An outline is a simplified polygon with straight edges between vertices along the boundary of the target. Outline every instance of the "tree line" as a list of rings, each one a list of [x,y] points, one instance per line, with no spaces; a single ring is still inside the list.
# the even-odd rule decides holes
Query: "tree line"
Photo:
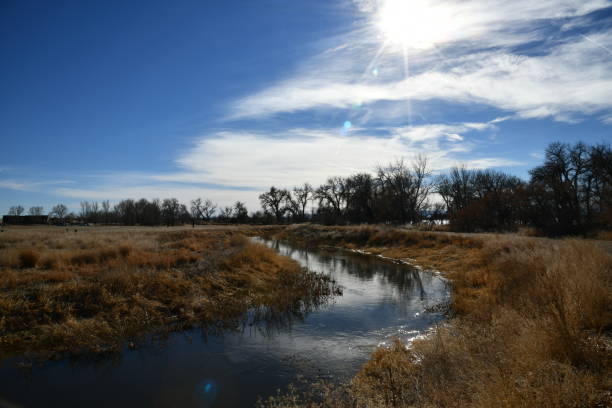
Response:
[[[434,175],[425,157],[419,155],[411,162],[402,159],[377,167],[373,173],[362,172],[345,177],[333,176],[316,188],[308,183],[289,189],[273,187],[259,196],[262,210],[250,214],[245,204],[239,201],[230,206],[221,207],[207,199],[198,198],[185,205],[175,198],[159,199],[123,200],[112,206],[109,201],[96,202],[82,201],[79,214],[69,213],[66,205],[58,204],[48,214],[56,222],[76,222],[149,226],[191,224],[212,222],[229,223],[255,223],[262,224],[309,221],[326,224],[383,223],[398,224],[414,224],[447,220],[451,230],[470,232],[477,231],[502,231],[513,230],[521,226],[534,226],[543,233],[553,235],[584,233],[594,229],[612,227],[612,149],[608,144],[589,145],[582,143],[571,144],[556,142],[546,147],[544,163],[529,171],[529,181],[500,171],[454,167],[444,174]],[[8,215],[22,215],[26,210],[21,206],[13,206]],[[29,209],[29,215],[43,215],[43,207],[36,206]]]
[[[514,230],[521,226],[534,226],[542,233],[552,235],[584,233],[594,229],[612,227],[612,150],[608,144],[589,145],[582,143],[571,144],[556,142],[546,147],[544,163],[529,171],[530,180],[523,180],[513,175],[499,171],[454,167],[444,174],[434,175],[424,157],[420,156],[410,163],[402,159],[377,168],[374,173],[359,173],[346,177],[331,177],[316,189],[307,184],[290,190],[272,187],[260,196],[261,207],[279,223],[287,220],[299,222],[307,219],[326,224],[371,223],[415,224],[425,221],[448,220],[450,229],[457,231],[501,231]],[[308,218],[304,210],[309,200],[317,205]]]

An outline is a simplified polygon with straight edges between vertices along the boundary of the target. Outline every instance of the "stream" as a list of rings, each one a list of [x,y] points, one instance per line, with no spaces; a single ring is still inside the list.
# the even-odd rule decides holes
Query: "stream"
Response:
[[[308,269],[329,275],[342,290],[343,294],[305,315],[282,324],[245,324],[242,330],[205,335],[201,329],[174,334],[162,343],[124,351],[118,358],[91,360],[65,360],[20,367],[16,358],[0,362],[0,407],[205,407],[252,407],[258,398],[272,395],[298,378],[340,380],[352,377],[378,346],[389,344],[396,337],[408,343],[444,318],[440,313],[426,312],[427,308],[448,300],[451,291],[445,280],[435,274],[405,265],[400,265],[378,257],[331,249],[306,249],[276,241],[253,238],[294,259]]]

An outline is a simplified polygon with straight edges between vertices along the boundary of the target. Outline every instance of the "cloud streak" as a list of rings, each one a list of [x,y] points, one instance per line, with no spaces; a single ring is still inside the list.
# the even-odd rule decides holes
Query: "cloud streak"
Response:
[[[444,42],[431,49],[411,49],[406,51],[406,68],[396,50],[373,32],[374,28],[360,29],[335,40],[340,46],[325,49],[322,53],[304,61],[294,74],[255,93],[234,101],[229,107],[228,119],[267,118],[274,115],[331,109],[348,109],[357,102],[369,108],[382,101],[403,104],[407,101],[424,101],[439,100],[462,104],[479,104],[496,108],[521,118],[551,118],[570,122],[595,113],[609,114],[612,110],[612,60],[607,50],[612,49],[612,30],[605,30],[587,35],[577,34],[560,39],[548,32],[556,27],[551,21],[560,22],[611,6],[609,1],[597,0],[580,2],[547,0],[539,2],[517,0],[513,1],[454,1],[436,2],[459,21],[456,33],[450,33]],[[518,46],[538,41],[535,52],[516,51]],[[360,124],[376,118],[370,116]],[[376,67],[375,75],[371,73],[371,67]],[[397,109],[399,115],[406,111]]]
[[[238,200],[245,201],[250,209],[259,208],[258,195],[272,185],[289,188],[307,181],[316,186],[324,182],[328,176],[345,176],[360,172],[373,172],[377,166],[403,157],[410,159],[418,154],[427,155],[433,169],[440,170],[462,162],[477,167],[516,166],[524,163],[491,156],[478,159],[466,159],[465,154],[473,151],[476,144],[465,140],[469,136],[494,134],[498,127],[492,122],[478,123],[436,124],[382,128],[377,128],[375,136],[370,129],[353,128],[349,132],[335,129],[311,129],[293,128],[271,134],[252,131],[225,131],[203,136],[185,153],[176,160],[177,171],[162,173],[130,173],[90,175],[73,186],[53,186],[40,183],[30,186],[58,196],[76,200],[118,200],[128,198],[153,198],[176,197],[185,202],[197,197],[207,197],[223,205],[229,205]],[[0,187],[15,189],[25,188],[25,183],[14,182],[0,182]]]
[[[264,190],[271,185],[290,186],[306,181],[316,184],[322,183],[327,177],[334,175],[344,176],[363,171],[372,171],[379,165],[401,157],[411,158],[418,154],[428,155],[434,168],[443,168],[459,161],[456,155],[471,150],[471,145],[463,141],[463,135],[479,132],[494,132],[498,129],[493,123],[462,123],[458,124],[437,124],[384,128],[377,128],[375,136],[371,130],[357,128],[346,132],[335,129],[290,129],[273,134],[252,132],[222,132],[202,138],[190,151],[177,160],[177,164],[186,171],[157,177],[160,181],[193,182],[199,179],[226,186],[241,186]]]

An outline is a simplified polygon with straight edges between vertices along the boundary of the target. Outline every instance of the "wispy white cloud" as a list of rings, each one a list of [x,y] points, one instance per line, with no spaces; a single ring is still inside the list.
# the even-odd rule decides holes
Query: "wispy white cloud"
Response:
[[[9,180],[0,180],[0,188],[15,190],[20,190],[24,191],[28,190],[28,185],[24,183],[17,182]]]
[[[488,157],[490,158],[473,159],[462,162],[461,164],[465,164],[468,168],[481,169],[496,167],[508,167],[525,165],[525,162],[498,157]]]
[[[331,175],[345,176],[358,172],[373,172],[377,166],[403,157],[410,159],[420,153],[427,156],[433,169],[438,170],[465,162],[476,167],[511,166],[523,164],[490,156],[475,160],[462,159],[465,153],[472,151],[476,145],[464,139],[470,135],[496,132],[496,126],[490,123],[460,123],[456,124],[434,124],[393,128],[378,128],[375,135],[368,130],[356,128],[343,132],[336,129],[289,129],[271,134],[249,131],[224,131],[202,137],[193,147],[176,160],[177,172],[151,173],[147,172],[91,175],[76,185],[47,188],[46,191],[61,197],[88,200],[116,200],[128,198],[155,198],[176,197],[185,203],[196,197],[210,198],[222,205],[229,205],[238,200],[245,201],[250,209],[259,208],[258,195],[270,186],[289,187],[306,182],[318,185]]]
[[[402,80],[371,83],[354,83],[339,79],[317,79],[297,77],[280,83],[253,95],[248,96],[236,102],[232,108],[234,117],[261,117],[279,113],[287,113],[328,107],[335,108],[350,108],[356,101],[365,104],[382,101],[429,100],[437,99],[461,103],[481,103],[511,112],[525,118],[555,117],[560,120],[571,120],[572,115],[589,114],[612,109],[612,58],[588,40],[580,39],[556,47],[548,55],[531,57],[514,55],[503,52],[485,52],[457,59],[452,69],[445,71],[426,71]],[[594,36],[600,43],[612,46],[612,32]]]
[[[463,137],[459,133],[468,133],[474,131],[486,131],[484,130],[496,131],[497,127],[492,122],[472,123],[471,122],[458,124],[437,124],[417,125],[394,127],[388,128],[388,131],[399,136],[403,139],[415,142],[422,142],[428,140],[436,140],[445,139],[452,141],[462,141]]]
[[[612,125],[612,114],[608,114],[600,118],[603,123],[607,124]]]
[[[380,30],[389,42],[399,42],[401,46],[398,50],[405,47],[427,48],[462,42],[477,43],[479,47],[519,44],[542,37],[544,33],[538,33],[543,21],[564,19],[582,16],[610,5],[608,0],[583,0],[579,2],[572,0],[543,0],[535,2],[528,0],[409,0],[379,0],[372,3],[371,10],[363,12],[370,15],[374,28]]]
[[[544,159],[544,154],[543,154],[540,152],[533,152],[529,153],[529,156],[540,161]]]
[[[75,183],[71,180],[35,180],[37,181],[27,180],[4,179],[0,181],[0,188],[22,191],[39,191],[42,189],[52,186],[68,184]]]
[[[466,25],[475,25],[479,27],[473,31],[480,33],[498,30],[516,22],[527,22],[545,19],[554,19],[581,16],[606,7],[610,7],[610,0],[584,0],[580,1],[570,0],[541,0],[536,2],[528,0],[497,0],[493,1],[471,0],[440,0],[436,1],[426,0],[415,0],[426,6],[445,7],[453,17],[463,16],[468,20],[455,23]],[[375,13],[385,6],[388,0],[353,0],[362,13]],[[401,3],[400,0],[393,2]]]
[[[252,94],[237,100],[229,107],[228,119],[263,118],[278,114],[327,109],[348,109],[357,103],[369,114],[361,117],[362,123],[375,119],[377,114],[388,115],[394,111],[399,116],[406,116],[406,109],[386,108],[384,112],[377,112],[374,105],[380,102],[391,102],[404,106],[406,101],[442,100],[454,103],[474,103],[495,107],[519,118],[537,118],[552,117],[560,121],[574,122],[582,116],[612,110],[612,60],[606,49],[612,49],[612,30],[554,40],[548,40],[549,21],[581,16],[612,5],[608,0],[573,1],[557,0],[530,1],[524,0],[502,1],[433,1],[417,0],[422,3],[445,9],[457,27],[439,43],[428,49],[403,49],[407,54],[406,65],[391,44],[376,33],[376,11],[380,2],[366,2],[373,17],[372,27],[357,30],[335,40],[342,46],[327,48],[320,54],[301,62],[296,72]],[[542,40],[536,55],[515,52],[513,46]]]
[[[272,135],[254,132],[222,132],[202,138],[192,149],[176,162],[186,171],[155,177],[161,181],[175,181],[192,182],[199,178],[210,183],[229,186],[243,186],[262,189],[272,185],[289,186],[306,181],[316,184],[323,182],[330,174],[343,176],[362,171],[372,171],[376,166],[401,157],[411,158],[418,154],[430,156],[433,167],[444,168],[455,153],[469,151],[468,144],[463,142],[463,135],[472,132],[495,131],[496,127],[488,123],[464,123],[460,124],[436,124],[377,129],[376,136],[367,130],[359,129],[343,132],[333,129],[291,129]]]

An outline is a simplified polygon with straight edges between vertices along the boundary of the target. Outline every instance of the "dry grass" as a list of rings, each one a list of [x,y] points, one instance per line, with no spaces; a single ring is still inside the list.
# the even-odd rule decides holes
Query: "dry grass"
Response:
[[[396,258],[411,258],[422,264],[442,270],[454,285],[453,306],[455,317],[426,339],[415,342],[409,350],[399,342],[390,348],[377,350],[350,384],[327,387],[324,392],[301,394],[294,391],[272,399],[263,405],[278,407],[559,407],[596,407],[611,406],[610,358],[612,318],[612,256],[587,241],[575,240],[555,241],[513,236],[499,236],[487,239],[449,234],[431,234],[372,227],[354,228],[327,228],[306,226],[289,229],[282,234],[285,238],[353,248],[357,247]]]
[[[329,280],[305,271],[295,262],[264,246],[252,243],[244,236],[232,231],[165,231],[94,230],[77,233],[48,229],[38,230],[11,231],[0,236],[0,358],[18,355],[44,357],[95,352],[110,352],[120,350],[127,340],[136,341],[147,334],[160,333],[197,326],[235,327],[249,310],[259,311],[258,316],[277,317],[287,313],[300,313],[331,295],[333,288]]]

